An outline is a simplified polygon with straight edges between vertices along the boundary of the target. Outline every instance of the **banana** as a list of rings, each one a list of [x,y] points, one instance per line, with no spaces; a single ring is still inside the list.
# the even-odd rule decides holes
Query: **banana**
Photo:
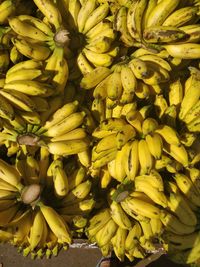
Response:
[[[196,18],[196,16],[198,8],[194,6],[187,6],[174,11],[171,15],[167,17],[165,21],[163,22],[163,26],[167,26],[180,27],[186,24],[188,24]]]
[[[153,235],[156,236],[160,236],[163,231],[163,225],[160,219],[156,219],[152,218],[151,220],[150,218],[150,223]]]
[[[114,72],[110,75],[108,80],[106,84],[107,86],[107,94],[108,98],[110,98],[112,100],[116,100],[120,99],[120,96],[121,98],[123,88],[122,87],[121,76],[120,72],[116,72],[116,71]]]
[[[54,34],[51,28],[48,24],[41,20],[32,16],[28,15],[19,15],[18,18],[20,21],[28,23],[31,25],[32,25],[38,29],[46,35],[53,38]]]
[[[109,135],[101,139],[98,143],[95,149],[96,154],[97,153],[101,153],[99,152],[105,151],[109,149],[117,148],[117,139],[116,141],[117,134],[115,133],[110,135]]]
[[[123,91],[120,99],[120,103],[124,104],[133,102],[134,94],[137,85],[137,81],[131,69],[126,65],[124,65],[121,70],[121,81],[123,89]]]
[[[86,176],[86,172],[85,168],[81,167],[80,167],[76,170],[70,175],[67,174],[68,178],[69,188],[69,190],[72,190],[73,189],[84,181],[85,181]]]
[[[87,19],[86,20],[83,31],[81,31],[85,34],[87,34],[87,32],[100,22],[104,20],[108,14],[109,12],[109,5],[110,4],[107,3],[103,4],[98,7],[90,13],[86,15],[89,15]]]
[[[62,18],[58,8],[57,7],[52,1],[48,0],[43,1],[41,0],[34,0],[34,2],[37,6],[39,9],[44,15],[51,24],[54,25],[55,29],[57,30],[61,27],[62,23]]]
[[[14,110],[11,104],[1,95],[0,96],[0,104],[1,102],[0,109],[0,117],[7,119],[12,121],[15,117]]]
[[[185,167],[187,167],[189,163],[188,154],[184,146],[183,145],[179,145],[179,146],[171,144],[172,145],[164,145],[163,150],[167,153],[177,161],[183,165]]]
[[[117,224],[113,221],[115,220],[110,219],[103,227],[103,228],[98,231],[95,235],[95,237],[94,237],[99,247],[102,247],[106,245],[112,238],[115,234],[117,230]]]
[[[12,90],[23,93],[27,95],[35,96],[40,95],[45,97],[53,94],[53,89],[51,85],[44,85],[44,84],[37,81],[27,80],[15,80],[15,81],[7,83],[4,85],[4,89],[8,90],[6,91]]]
[[[91,50],[84,48],[83,51],[83,53],[88,60],[90,62],[96,67],[108,67],[112,64],[113,60],[113,57],[111,56],[107,53],[100,53],[94,52]]]
[[[115,162],[115,166],[116,170],[115,171],[116,175],[114,177],[117,181],[122,182],[126,176],[126,174],[123,162],[124,153],[124,149],[122,147],[122,150],[118,150],[116,155]]]
[[[153,234],[151,226],[150,221],[140,221],[141,229],[142,227],[143,236],[141,236],[140,241],[143,244],[141,245],[145,245],[146,241],[147,241],[152,238]],[[143,237],[145,241],[143,243],[142,241]]]
[[[181,103],[179,117],[182,120],[184,120],[184,118],[187,114],[194,106],[198,101],[200,97],[199,93],[198,95],[198,90],[196,90],[199,84],[199,77],[198,79],[199,71],[193,67],[190,72],[192,73],[191,74],[190,78],[187,79],[186,83],[189,82],[188,87],[186,92]],[[185,83],[185,86],[186,88],[186,84]]]
[[[196,120],[199,116],[200,108],[200,101],[198,101],[187,113],[184,118],[184,122],[187,124],[192,124],[192,122]]]
[[[163,235],[164,240],[168,240],[166,241],[169,242],[169,245],[171,249],[181,250],[181,251],[186,249],[190,249],[197,245],[199,242],[199,237],[200,239],[199,232],[195,231],[194,233],[183,235],[179,235],[174,233],[168,232],[164,233],[164,237]]]
[[[6,182],[12,185],[20,190],[22,189],[22,185],[20,181],[21,181],[21,177],[17,170],[16,170],[14,166],[10,165],[4,161],[2,160],[0,160],[0,178]]]
[[[182,44],[176,44],[166,45],[164,46],[167,51],[170,55],[171,56],[176,58],[185,59],[198,59],[200,56],[200,45],[195,43],[184,43]]]
[[[123,203],[125,203],[127,204],[130,211],[130,213],[136,214],[144,216],[148,218],[159,218],[160,214],[160,210],[155,206],[151,204],[140,199],[139,199],[132,197],[127,197],[126,199],[121,202],[122,207],[123,209]],[[130,216],[132,215],[130,214],[129,214]],[[145,206],[145,210],[144,208]]]
[[[146,183],[146,181],[138,180],[137,181],[135,185],[135,190],[141,192],[145,193],[146,195],[156,203],[159,205],[160,205],[165,208],[166,206],[167,208],[167,200],[165,194],[161,191],[154,187],[150,184]]]
[[[172,69],[169,63],[164,59],[156,55],[152,54],[144,54],[146,55],[142,55],[138,57],[140,59],[144,61],[145,61],[149,62],[147,61],[153,62],[159,65],[163,68],[167,70],[167,71],[171,71]]]
[[[75,129],[80,126],[83,122],[83,120],[85,116],[85,112],[75,112],[77,113],[73,113],[67,117],[56,124],[50,127],[44,134],[46,136],[51,137],[55,137],[62,136],[62,135],[71,131]]]
[[[87,1],[89,0],[85,1],[80,9],[79,14],[78,12],[77,20],[78,30],[79,32],[83,32],[87,19],[90,17],[91,13],[95,10],[96,6],[96,1],[92,0],[93,1]]]
[[[175,10],[178,5],[180,1],[180,0],[173,1],[169,0],[165,1],[163,0],[159,2],[154,9],[150,12],[146,23],[147,27],[156,26],[162,25],[166,18]]]
[[[22,69],[12,72],[12,75],[7,74],[6,77],[5,83],[11,83],[15,81],[32,80],[33,80],[42,75],[42,71],[38,69]]]
[[[195,214],[180,193],[176,192],[178,193],[170,193],[169,199],[168,202],[168,206],[170,209],[170,210],[174,212],[181,222],[187,225],[194,226],[197,224],[197,219]]]
[[[177,185],[179,188],[187,197],[194,205],[198,206],[200,205],[199,198],[199,194],[195,186],[192,182],[189,177],[185,175],[180,173],[176,173],[174,177],[175,180]]]
[[[15,10],[15,5],[14,5],[12,0],[6,0],[2,2],[1,0],[0,7],[0,24],[5,24],[7,22],[8,18],[8,17],[12,15],[16,9]]]
[[[115,253],[115,254],[120,261],[124,261],[125,253],[125,242],[128,232],[127,230],[120,227],[118,227],[118,228],[115,235],[114,236],[111,240],[112,246],[113,244],[113,249]]]
[[[43,125],[44,130],[47,130],[52,127],[58,124],[66,118],[73,114],[77,111],[78,105],[78,101],[75,100],[75,101],[68,103],[57,109],[51,116],[48,121],[47,120],[44,126]]]
[[[92,71],[86,74],[82,79],[80,84],[82,88],[86,89],[90,89],[96,86],[108,76],[111,74],[111,70],[105,67],[97,67]]]
[[[64,207],[59,209],[59,213],[63,215],[63,214],[65,215],[66,214],[70,216],[77,216],[75,215],[79,214],[83,216],[89,215],[87,214],[94,208],[95,204],[95,200],[93,198],[87,199],[86,199],[79,202],[78,203],[70,204]]]
[[[145,140],[148,146],[148,148],[152,156],[157,160],[161,159],[163,148],[163,144],[162,139],[160,135],[156,133],[154,133],[146,135]]]
[[[158,122],[154,119],[149,117],[149,118],[144,119],[143,123],[142,124],[142,131],[144,136],[145,136],[152,133],[154,130],[158,128]]]
[[[168,230],[176,234],[181,235],[190,234],[194,232],[195,231],[195,227],[193,226],[189,226],[184,224],[178,220],[176,216],[166,211],[162,211],[160,215],[160,218],[162,222],[166,228]]]
[[[71,244],[71,237],[67,226],[62,219],[62,217],[52,208],[41,203],[40,205],[40,209],[47,223],[51,230],[55,235],[58,239],[58,243],[64,244],[65,243],[69,244],[70,242]]]
[[[69,191],[68,177],[67,176],[65,172],[61,166],[56,166],[56,167],[53,171],[53,179],[55,192],[58,197],[62,197],[66,196]]]
[[[126,251],[130,251],[130,250],[134,249],[138,242],[140,237],[142,234],[142,230],[140,224],[136,221],[133,226],[132,229],[130,229],[126,238],[125,245],[125,249]]]
[[[170,106],[173,105],[177,106],[179,107],[183,99],[183,88],[182,84],[180,80],[180,78],[179,78],[174,81],[170,83],[169,88],[169,102]]]
[[[144,140],[140,140],[138,144],[138,156],[140,164],[140,174],[148,174],[151,170],[153,166],[153,159],[148,147],[147,142]]]
[[[110,205],[111,212],[111,216],[115,223],[119,226],[124,229],[126,229],[130,230],[132,227],[131,221],[130,220],[121,207],[119,203],[112,201],[112,203]]]
[[[178,28],[183,31],[190,36],[189,37],[186,41],[185,39],[185,42],[194,43],[198,43],[200,38],[199,31],[200,28],[199,27],[200,25],[198,24],[192,24],[190,25],[186,25]]]
[[[114,159],[115,159],[117,152],[117,148],[112,148],[107,150],[106,150],[99,153],[100,154],[95,155],[96,157],[94,160],[92,157],[92,167],[96,169],[97,169],[107,164],[113,160]]]
[[[149,175],[140,175],[135,177],[135,184],[139,185],[140,181],[145,182],[145,181],[149,184],[155,188],[159,191],[164,191],[164,187],[163,180],[162,176],[155,170],[151,169],[153,170],[151,170]]]
[[[18,203],[15,204],[5,210],[1,211],[0,214],[0,226],[4,227],[8,225],[10,223],[11,223],[18,211],[20,207],[20,204]]]
[[[30,230],[30,238],[29,236],[30,249],[33,250],[39,245],[39,243],[41,240],[44,229],[44,224],[46,223],[44,218],[40,210],[35,214],[35,216],[33,220],[33,224]]]
[[[89,140],[87,139],[79,139],[77,140],[59,141],[55,142],[51,142],[47,144],[48,149],[51,154],[54,154],[60,156],[64,156],[76,154],[85,151],[89,146]]]
[[[187,34],[183,31],[178,28],[170,26],[154,26],[150,27],[146,27],[148,28],[144,29],[143,36],[145,42],[150,43],[172,43],[176,42],[180,40],[185,40],[183,39],[187,37]]]
[[[107,188],[110,183],[112,179],[112,177],[109,172],[107,167],[103,167],[102,169],[101,167],[100,176],[100,188],[104,189]]]
[[[38,60],[44,60],[48,58],[50,54],[50,49],[47,47],[46,46],[35,43],[31,43],[25,40],[26,39],[13,38],[12,41],[14,45],[21,54],[31,59]]]
[[[79,202],[85,198],[86,197],[87,197],[90,192],[91,188],[91,181],[87,180],[86,181],[82,180],[84,181],[80,183],[72,190],[62,199],[62,205],[66,206],[70,205],[74,203],[75,205],[78,201]]]
[[[90,41],[94,41],[100,37],[108,37],[112,39],[116,38],[115,37],[115,33],[113,31],[111,22],[106,20],[102,20],[104,21],[101,21],[89,30],[86,35],[87,36],[88,44]]]
[[[27,37],[31,38],[40,42],[45,42],[49,40],[49,37],[45,34],[39,29],[25,21],[21,21],[18,17],[13,17],[9,19],[9,24],[11,28],[15,32],[19,35],[24,36],[22,37]]]
[[[6,77],[8,77],[12,76],[12,73],[14,73],[18,71],[28,70],[32,69],[31,70],[41,69],[43,64],[42,63],[41,61],[37,61],[30,59],[32,60],[26,60],[18,63],[14,65],[10,68],[9,69],[6,74]],[[22,76],[23,78],[23,75]]]
[[[89,239],[94,236],[97,232],[105,226],[105,225],[111,218],[110,212],[108,208],[101,210],[92,217],[89,221],[89,225],[87,229],[86,228],[86,233],[89,238]]]
[[[164,141],[171,145],[179,146],[181,144],[180,139],[180,137],[179,137],[177,132],[171,127],[167,125],[163,125],[161,126],[157,129],[154,131],[157,133],[164,139]]]
[[[138,140],[133,140],[135,141],[126,143],[124,147],[123,146],[124,156],[124,168],[127,176],[129,180],[134,180],[134,179],[138,172],[139,168],[139,164],[138,147]]]
[[[143,29],[147,28],[147,22],[150,14],[156,6],[157,4],[157,0],[151,0],[149,1],[148,1],[147,5],[144,11],[144,13],[142,19],[142,29],[145,30]]]
[[[146,62],[138,58],[134,58],[129,62],[129,66],[137,79],[144,79],[148,77],[149,76],[149,72],[148,67]]]
[[[130,34],[128,28],[127,24],[127,20],[128,12],[126,7],[125,6],[121,6],[118,10],[114,18],[114,22],[113,22],[115,30],[120,32],[120,39],[126,46],[130,47],[134,45],[134,40]]]
[[[45,70],[50,72],[52,76],[53,73],[52,83],[53,87],[54,85],[56,89],[56,93],[64,93],[64,90],[68,79],[69,73],[68,65],[66,60],[64,57],[64,51],[63,47],[58,47],[56,46],[51,56],[47,59],[47,63],[45,69]]]
[[[68,8],[69,16],[68,20],[70,21],[69,25],[73,28],[76,28],[77,26],[77,21],[78,15],[80,11],[81,7],[81,5],[79,1],[80,0],[69,0],[68,3]]]
[[[138,131],[136,132],[142,133],[142,128],[143,118],[141,114],[138,110],[130,110],[126,115],[126,119],[129,123],[130,124]]]
[[[125,125],[123,130],[118,132],[116,136],[117,145],[117,149],[120,150],[128,141],[132,139],[136,136],[136,132],[134,128],[130,125]]]
[[[85,75],[94,69],[86,58],[84,54],[83,56],[83,53],[80,52],[78,55],[77,59],[77,63],[80,70],[83,75]]]
[[[136,36],[138,36],[137,40],[139,39],[140,43],[142,40],[142,23],[144,12],[147,6],[148,2],[147,0],[138,0],[135,7],[133,19],[134,23],[133,21],[133,26],[132,26],[135,31]]]

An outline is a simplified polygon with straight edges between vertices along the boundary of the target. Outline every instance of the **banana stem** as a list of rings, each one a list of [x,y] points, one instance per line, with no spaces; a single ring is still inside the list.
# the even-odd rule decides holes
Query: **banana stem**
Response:
[[[59,30],[56,34],[55,33],[54,40],[57,46],[64,46],[64,45],[69,43],[70,40],[69,35],[69,31],[65,29],[63,29]]]
[[[17,137],[17,141],[19,145],[25,145],[34,146],[38,145],[38,143],[40,139],[37,135],[31,133],[28,133],[20,135]]]
[[[26,204],[31,204],[32,206],[33,202],[35,206],[37,200],[39,200],[41,192],[41,186],[38,184],[32,184],[30,185],[25,187],[22,192],[21,197],[22,201]]]

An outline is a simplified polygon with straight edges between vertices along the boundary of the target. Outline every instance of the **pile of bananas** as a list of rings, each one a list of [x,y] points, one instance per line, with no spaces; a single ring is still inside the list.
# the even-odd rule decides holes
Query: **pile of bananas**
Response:
[[[119,261],[141,259],[143,266],[166,253],[173,261],[183,264],[195,264],[200,258],[200,139],[200,4],[199,0],[7,0],[0,0],[0,241],[12,244],[25,256],[30,254],[33,259],[45,256],[57,255],[60,249],[67,249],[74,239],[83,238],[98,245],[103,255],[108,256],[113,250]]]

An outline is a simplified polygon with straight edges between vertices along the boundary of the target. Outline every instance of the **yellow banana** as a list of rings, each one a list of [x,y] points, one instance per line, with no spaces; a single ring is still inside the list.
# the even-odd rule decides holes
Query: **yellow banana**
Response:
[[[44,60],[48,58],[50,54],[50,49],[47,47],[46,46],[35,43],[31,43],[25,40],[26,39],[21,39],[13,38],[12,41],[14,45],[18,49],[20,53],[27,57],[31,59],[38,60]]]
[[[155,206],[151,204],[140,199],[139,199],[132,197],[128,197],[123,201],[121,202],[123,208],[123,203],[125,202],[128,206],[130,210],[132,213],[144,216],[148,218],[159,218],[160,214],[160,210]],[[129,215],[131,216],[130,213]]]
[[[129,231],[120,227],[118,227],[118,228],[115,235],[114,236],[111,240],[111,242],[113,246],[113,251],[114,249],[115,254],[120,261],[124,261],[125,253],[125,242],[128,232]]]
[[[177,132],[171,127],[167,125],[163,125],[161,126],[157,129],[154,131],[157,133],[164,139],[164,141],[168,143],[169,144],[179,146],[180,144],[180,137],[179,137]]]
[[[139,141],[137,140],[132,141],[134,142],[129,142],[123,147],[124,153],[124,168],[127,176],[130,180],[134,180],[134,179],[137,174],[139,170],[139,162],[138,149],[138,145]]]
[[[121,207],[120,204],[114,201],[112,201],[112,203],[110,205],[111,212],[111,216],[115,223],[119,226],[124,229],[126,229],[130,230],[132,227],[131,221],[130,220]]]
[[[178,5],[180,1],[180,0],[173,1],[169,0],[165,1],[163,0],[159,2],[154,9],[150,12],[146,23],[147,27],[156,26],[162,25],[162,24],[169,15],[175,10]]]
[[[90,89],[96,86],[97,85],[107,77],[111,72],[111,70],[105,67],[97,67],[92,71],[86,74],[82,79],[80,84],[82,88],[86,89]]]
[[[165,153],[166,152],[177,161],[183,165],[183,166],[187,167],[189,163],[188,154],[184,146],[182,145],[176,145],[170,144],[172,145],[164,145],[163,149],[164,149]]]
[[[118,227],[117,226],[115,222],[113,221],[115,220],[110,219],[95,235],[95,237],[94,237],[99,247],[105,246],[109,241],[110,243],[111,238],[115,235],[115,231],[116,232]]]
[[[193,233],[195,231],[195,227],[193,226],[189,226],[184,224],[178,220],[176,216],[166,211],[162,211],[161,214],[160,218],[162,222],[166,228],[166,229],[171,231],[172,232],[176,234],[182,235],[189,234]]]
[[[132,229],[130,229],[126,238],[125,245],[125,250],[127,251],[131,250],[135,247],[138,242],[141,235],[142,235],[142,231],[140,230],[142,230],[140,224],[136,221],[133,226]]]
[[[195,214],[180,193],[170,193],[169,199],[168,202],[168,206],[170,209],[170,210],[174,212],[181,222],[187,225],[194,226],[197,224],[197,219]]]
[[[199,198],[199,194],[195,186],[192,182],[189,177],[185,175],[180,173],[176,173],[174,177],[175,180],[177,185],[179,188],[187,197],[194,205],[198,206],[200,205]]]
[[[183,25],[188,24],[195,18],[196,18],[196,16],[198,8],[194,6],[187,6],[176,10],[169,16],[166,19],[163,23],[164,26],[168,26],[179,27]]]
[[[55,142],[51,142],[47,144],[48,149],[50,153],[57,155],[64,156],[76,154],[85,151],[89,146],[89,140],[87,139],[80,139],[76,140],[60,141]]]
[[[91,12],[86,20],[83,31],[84,35],[85,34],[92,28],[97,24],[103,20],[108,15],[109,11],[109,7],[108,3],[104,3],[95,9]]]
[[[34,2],[47,19],[56,29],[57,30],[61,27],[62,23],[62,18],[58,8],[57,7],[52,1],[48,0],[43,1],[41,0],[34,0]]]
[[[83,54],[85,55],[88,60],[89,61],[96,67],[109,67],[112,63],[113,61],[113,57],[111,56],[107,53],[100,53],[94,52],[91,50],[84,48],[83,50]]]
[[[12,0],[6,0],[2,2],[1,0],[0,9],[0,24],[5,24],[7,21],[10,15],[11,16],[13,14],[16,9],[15,10],[15,5],[14,5]]]
[[[153,166],[153,159],[148,147],[147,142],[144,140],[140,140],[138,144],[138,156],[140,164],[140,174],[148,174],[152,168]]]
[[[77,23],[79,32],[83,32],[87,19],[90,17],[91,13],[95,10],[96,6],[96,1],[92,0],[93,1],[85,1],[80,9],[80,10],[77,17]]]
[[[161,159],[163,147],[163,144],[162,139],[160,135],[156,133],[154,133],[146,135],[145,139],[148,146],[148,148],[153,157],[157,160]]]
[[[83,122],[83,120],[85,116],[85,112],[75,112],[77,113],[73,113],[67,117],[56,124],[52,126],[44,133],[46,136],[53,137],[57,137],[69,132],[75,129],[80,126]]]
[[[40,207],[40,209],[48,225],[52,231],[56,236],[58,239],[58,243],[62,243],[60,244],[67,243],[67,244],[71,243],[71,237],[67,226],[62,219],[62,217],[52,208],[43,204],[41,204]]]
[[[198,59],[200,56],[200,45],[195,43],[184,43],[182,44],[172,44],[166,45],[164,46],[167,51],[168,52],[170,56],[177,58],[184,59]]]
[[[24,37],[28,37],[38,41],[45,42],[49,40],[49,37],[41,31],[41,30],[25,21],[21,21],[18,17],[13,17],[9,19],[9,24],[12,29],[19,35],[23,36]]]

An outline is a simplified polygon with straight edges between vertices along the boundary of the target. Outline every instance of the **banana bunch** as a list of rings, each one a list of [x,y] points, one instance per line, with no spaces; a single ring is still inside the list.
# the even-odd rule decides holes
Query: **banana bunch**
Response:
[[[63,7],[66,9],[63,17],[63,21],[66,22],[67,28],[69,28],[70,33],[72,37],[70,43],[70,48],[75,51],[78,51],[76,59],[76,63],[80,70],[83,75],[90,72],[96,67],[102,66],[107,67],[111,65],[114,59],[118,53],[118,46],[114,42],[116,38],[116,34],[113,29],[111,20],[109,20],[110,10],[109,4],[107,2],[98,4],[97,1],[92,0],[82,1],[77,0],[75,1],[70,0],[67,6]]]
[[[14,245],[19,247],[25,257],[30,254],[32,258],[41,258],[46,255],[47,258],[52,255],[56,255],[62,247],[67,248],[72,241],[72,237],[82,236],[91,211],[95,206],[96,202],[91,193],[92,183],[89,179],[85,167],[81,166],[79,162],[75,163],[72,159],[65,165],[61,158],[55,157],[51,157],[47,149],[43,147],[34,153],[26,155],[21,152],[17,154],[15,165],[11,165],[0,159],[0,168],[1,172],[0,177],[0,203],[0,223],[2,230],[0,241],[5,242],[9,242]]]
[[[153,0],[149,1],[145,0],[132,1],[134,2],[125,1],[118,6],[114,14],[114,27],[120,34],[121,41],[128,47],[139,47],[143,46],[155,52],[158,52],[165,48],[169,54],[174,57],[188,59],[199,58],[199,46],[198,42],[199,38],[198,27],[197,23],[199,19],[199,5],[193,1],[190,3],[182,2],[178,0],[176,1],[159,1]]]

